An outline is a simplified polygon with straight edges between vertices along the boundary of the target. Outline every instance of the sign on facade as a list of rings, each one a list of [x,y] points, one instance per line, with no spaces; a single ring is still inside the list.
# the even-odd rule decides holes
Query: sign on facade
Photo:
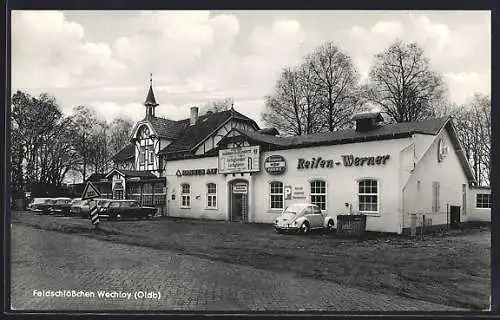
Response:
[[[233,185],[233,193],[238,194],[247,194],[248,192],[248,185],[245,183],[237,183]]]
[[[285,186],[284,189],[284,199],[287,200],[291,200],[292,198],[292,186]]]
[[[260,146],[251,146],[249,147],[240,147],[221,150],[219,151],[218,164],[218,172],[223,174],[232,173],[257,172],[260,171]]]
[[[268,157],[267,157],[264,164],[264,167],[267,172],[272,175],[279,175],[285,173],[286,169],[286,162],[285,158],[280,155],[272,155]]]

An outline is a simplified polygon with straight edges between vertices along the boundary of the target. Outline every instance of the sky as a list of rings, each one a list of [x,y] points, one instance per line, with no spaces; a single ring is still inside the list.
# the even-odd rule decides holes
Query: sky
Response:
[[[153,73],[153,86],[157,102],[156,115],[175,120],[189,117],[190,108],[228,97],[233,98],[235,109],[252,118],[261,126],[260,115],[264,108],[264,96],[271,93],[282,68],[299,64],[306,55],[325,42],[332,41],[351,57],[361,76],[361,81],[366,81],[375,54],[381,52],[398,38],[406,42],[415,42],[423,48],[434,70],[442,75],[448,90],[448,100],[458,104],[467,103],[475,93],[491,94],[491,16],[489,11],[340,11],[336,10],[306,11],[256,11],[12,11],[12,38],[11,91],[22,90],[36,96],[43,92],[55,96],[63,112],[69,116],[75,106],[84,105],[94,108],[99,116],[110,122],[117,117],[128,118],[135,122],[145,117],[144,101],[149,87],[150,73]]]

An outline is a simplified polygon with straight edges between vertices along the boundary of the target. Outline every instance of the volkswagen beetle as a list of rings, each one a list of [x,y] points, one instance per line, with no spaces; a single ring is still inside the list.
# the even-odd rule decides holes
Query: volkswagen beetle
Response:
[[[291,231],[299,232],[305,234],[314,229],[325,229],[330,232],[334,230],[335,226],[335,217],[322,212],[320,208],[316,205],[308,203],[299,203],[295,204],[292,204],[285,208],[281,214],[275,220],[273,225],[276,232]]]

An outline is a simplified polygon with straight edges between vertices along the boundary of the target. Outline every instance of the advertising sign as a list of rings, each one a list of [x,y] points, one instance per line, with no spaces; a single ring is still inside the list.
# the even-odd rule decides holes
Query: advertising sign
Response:
[[[229,173],[233,173],[256,172],[260,171],[260,146],[251,146],[249,147],[240,147],[220,150],[218,160],[218,172],[222,174]]]
[[[233,193],[238,194],[247,194],[248,192],[248,185],[245,183],[237,183],[233,185]]]
[[[284,189],[284,196],[285,200],[291,200],[292,198],[292,186],[285,186]]]
[[[265,169],[269,174],[274,175],[278,175],[283,174],[286,170],[286,162],[285,158],[280,155],[272,155],[268,157],[267,157],[264,164]]]

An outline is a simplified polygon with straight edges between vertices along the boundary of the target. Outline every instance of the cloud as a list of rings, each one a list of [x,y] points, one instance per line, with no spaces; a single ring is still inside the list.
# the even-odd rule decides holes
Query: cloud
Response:
[[[84,41],[84,28],[77,23],[66,20],[62,12],[48,11],[12,11],[12,88],[41,88],[78,86],[84,78],[84,83],[103,84],[111,75],[115,76],[126,69],[125,65],[114,59],[110,48],[107,44]]]
[[[340,34],[340,44],[353,58],[355,64],[359,69],[362,81],[366,81],[373,62],[374,55],[384,50],[398,38],[406,42],[415,42],[424,49],[425,54],[429,59],[433,69],[442,75],[449,89],[450,98],[454,101],[464,101],[465,97],[470,95],[471,90],[486,90],[487,95],[490,91],[490,85],[489,64],[484,61],[491,61],[491,37],[489,21],[481,25],[477,24],[470,25],[464,24],[453,27],[432,19],[432,15],[417,13],[409,13],[406,18],[402,17],[397,20],[384,20],[373,23],[371,27],[362,27],[358,25],[353,26]]]

